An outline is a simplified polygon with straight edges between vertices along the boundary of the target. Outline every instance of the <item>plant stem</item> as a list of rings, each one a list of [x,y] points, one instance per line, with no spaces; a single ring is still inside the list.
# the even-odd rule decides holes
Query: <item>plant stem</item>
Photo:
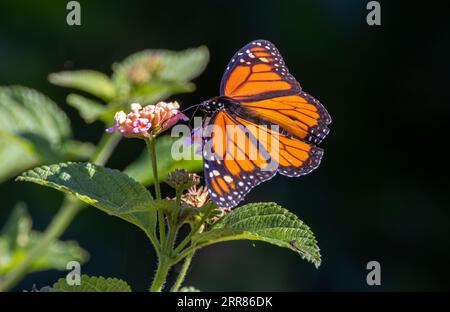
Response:
[[[192,253],[196,251],[198,247],[196,246],[189,246],[189,247],[185,249],[180,253],[176,256],[172,258],[171,263],[173,265],[179,262],[183,259],[185,258]]]
[[[6,276],[4,280],[0,285],[0,291],[8,291],[18,283],[28,272],[29,268],[36,259],[40,257],[51,244],[53,242],[61,235],[69,225],[80,210],[82,206],[75,198],[66,197],[63,205],[55,216],[43,235],[43,236],[34,247],[23,261],[8,274]]]
[[[181,201],[182,191],[178,189],[176,191],[176,199],[175,210],[173,211],[172,218],[172,223],[173,225],[177,225],[178,221],[178,218],[181,206]]]
[[[64,232],[84,205],[84,203],[71,197],[71,196],[66,195],[63,203],[60,209],[46,229],[41,239],[30,251],[24,260],[20,263],[11,271],[7,274],[0,284],[0,292],[7,291],[13,288],[28,272],[30,267],[35,260],[43,254],[49,245],[60,237]],[[100,143],[90,161],[99,165],[104,165],[110,156],[113,150],[121,138],[119,135],[113,135],[105,133],[100,140]]]
[[[159,180],[157,166],[156,152],[155,143],[155,138],[148,138],[145,140],[147,145],[148,151],[151,161],[152,170],[155,190],[156,199],[160,200],[161,196]],[[160,242],[161,246],[164,246],[166,239],[164,219],[164,211],[157,211],[159,226]]]
[[[91,159],[91,163],[92,162],[99,165],[104,165],[106,162],[110,157],[113,151],[119,142],[121,140],[122,136],[116,133],[107,134],[105,133],[101,138],[95,153],[94,154]]]
[[[160,292],[164,286],[167,276],[169,270],[171,266],[170,258],[171,248],[166,247],[171,245],[166,239],[165,227],[164,218],[164,212],[161,210],[157,211],[159,225],[160,247],[158,252],[157,250],[158,258],[158,265],[156,273],[149,291],[156,292]],[[151,162],[153,176],[155,191],[155,195],[156,199],[161,200],[161,195],[158,172],[157,163],[157,159],[155,143],[155,137],[145,139],[146,142]],[[176,232],[171,226],[169,229],[169,239],[174,239]]]
[[[163,288],[167,277],[167,275],[171,266],[169,259],[165,255],[161,255],[159,259],[157,271],[153,280],[150,290],[152,292],[158,292],[162,291]]]
[[[171,292],[177,292],[179,289],[184,280],[187,273],[188,269],[190,265],[195,252],[193,252],[187,256],[184,262],[180,272],[174,284],[171,289]]]
[[[181,190],[176,189],[176,196],[175,207],[172,213],[169,225],[169,234],[166,242],[165,249],[167,254],[170,255],[176,237],[176,233],[177,233],[179,228],[178,221],[178,217],[181,206],[181,194],[182,194]]]
[[[156,149],[155,144],[155,139],[153,138],[149,138],[145,140],[147,144],[148,150],[150,156],[152,168],[153,177],[154,181],[155,193],[156,199],[161,199],[161,195],[160,188],[158,173],[157,166]]]
[[[211,211],[214,207],[212,205],[208,205],[205,210],[203,215],[199,222],[197,222],[192,230],[175,249],[174,252],[176,255],[180,253],[183,249],[191,240],[194,235],[199,231],[201,227],[209,216]]]

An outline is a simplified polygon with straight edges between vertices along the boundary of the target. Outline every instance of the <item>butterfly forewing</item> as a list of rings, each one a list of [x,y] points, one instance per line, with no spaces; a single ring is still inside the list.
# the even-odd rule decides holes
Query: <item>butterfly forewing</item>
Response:
[[[282,95],[295,94],[301,91],[300,85],[290,73],[285,65],[281,55],[275,46],[268,41],[262,40],[256,40],[246,45],[233,56],[223,76],[221,83],[220,94],[238,100],[261,100]]]

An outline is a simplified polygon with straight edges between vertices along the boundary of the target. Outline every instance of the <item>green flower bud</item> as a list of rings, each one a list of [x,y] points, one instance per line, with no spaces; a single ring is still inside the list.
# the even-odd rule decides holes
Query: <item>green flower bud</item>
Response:
[[[167,177],[166,183],[173,188],[177,190],[182,191],[189,189],[194,186],[198,184],[200,180],[200,178],[197,174],[193,173],[189,173],[187,170],[181,169],[177,169],[172,172],[168,174],[168,179]]]

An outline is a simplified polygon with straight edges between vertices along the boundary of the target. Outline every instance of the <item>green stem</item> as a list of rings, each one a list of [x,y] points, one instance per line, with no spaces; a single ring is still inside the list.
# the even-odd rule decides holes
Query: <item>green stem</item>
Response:
[[[62,235],[62,234],[83,206],[74,198],[66,197],[63,205],[55,216],[43,235],[43,236],[29,253],[25,259],[8,274],[6,276],[4,280],[0,285],[0,291],[7,291],[14,287],[28,272],[30,267],[35,260],[40,257],[51,244],[53,242]]]
[[[161,196],[159,180],[157,166],[156,152],[155,143],[155,138],[148,138],[145,140],[147,145],[148,151],[151,161],[153,177],[155,192],[156,199],[160,200]],[[164,246],[166,239],[164,219],[164,211],[158,211],[157,213],[158,217],[160,242],[161,246]]]
[[[175,207],[172,213],[169,225],[169,234],[166,242],[165,249],[166,253],[170,256],[176,236],[176,232],[177,233],[179,228],[178,221],[178,217],[181,206],[181,196],[182,192],[180,190],[176,190],[176,200]]]
[[[149,154],[151,159],[152,170],[154,183],[156,199],[161,199],[161,195],[160,188],[158,173],[157,166],[156,149],[155,145],[155,139],[153,138],[147,138],[146,141],[148,149]]]
[[[154,278],[151,286],[149,291],[155,292],[159,292],[163,289],[169,270],[171,266],[170,258],[171,247],[168,251],[167,246],[170,246],[170,244],[166,239],[166,229],[164,221],[164,212],[161,210],[157,211],[159,226],[160,245],[157,251],[158,255],[158,264],[157,271]],[[156,199],[161,200],[161,195],[158,172],[157,163],[157,159],[155,143],[155,137],[145,139],[146,142],[151,162]],[[174,239],[176,232],[176,230],[171,227],[169,229],[169,239]]]
[[[183,240],[176,248],[174,251],[174,254],[178,255],[183,249],[191,240],[194,235],[199,231],[201,227],[209,216],[213,207],[212,205],[208,205],[205,212],[204,213],[199,222],[196,223],[192,230]]]
[[[123,137],[117,133],[106,134],[106,132],[101,138],[95,153],[94,154],[91,159],[91,163],[92,162],[99,165],[104,165],[106,162],[110,157],[113,151],[121,139]]]
[[[152,292],[158,292],[162,291],[163,288],[167,277],[167,275],[171,266],[169,259],[164,255],[162,255],[159,259],[157,271],[153,280],[150,290]]]
[[[184,262],[180,272],[174,284],[171,289],[171,292],[177,292],[179,289],[184,280],[190,265],[195,252],[193,252],[187,256]]]
[[[30,250],[25,259],[6,275],[4,279],[0,281],[0,292],[7,291],[13,288],[28,272],[30,267],[34,261],[42,255],[51,243],[57,240],[64,232],[84,205],[84,203],[66,195],[63,204],[48,226],[43,234],[42,239]],[[95,153],[90,160],[90,161],[99,165],[104,165],[110,156],[113,150],[119,141],[121,137],[120,135],[110,134],[105,133],[102,137]]]
[[[175,208],[172,215],[172,223],[173,225],[177,225],[178,222],[178,218],[181,207],[181,201],[182,191],[178,189],[176,191],[176,201]]]
[[[159,258],[161,254],[161,247],[158,240],[156,236],[156,230],[155,230],[152,232],[145,231],[151,243],[155,250],[158,257]]]
[[[184,258],[185,258],[191,254],[192,254],[197,250],[197,246],[191,246],[185,249],[175,257],[173,259],[172,257],[171,264],[173,265],[179,262]]]

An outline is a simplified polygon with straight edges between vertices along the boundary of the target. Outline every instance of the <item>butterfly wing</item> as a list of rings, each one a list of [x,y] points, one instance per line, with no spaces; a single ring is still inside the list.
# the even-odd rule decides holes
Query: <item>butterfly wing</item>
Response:
[[[327,111],[320,102],[305,92],[302,91],[295,95],[289,95],[254,101],[244,101],[240,103],[245,109],[248,115],[261,119],[269,123],[278,125],[285,130],[291,135],[303,140],[318,144],[328,135],[329,131],[328,125],[331,123],[331,118]]]
[[[246,45],[235,54],[229,63],[223,76],[220,89],[220,95],[229,97],[239,101],[248,100],[261,100],[278,96],[296,94],[301,91],[300,85],[290,73],[284,63],[284,61],[276,47],[268,41],[262,40],[256,40]]]
[[[329,132],[328,125],[332,121],[325,108],[314,98],[301,90],[300,85],[289,72],[280,54],[274,45],[267,41],[257,40],[246,45],[233,56],[221,81],[220,94],[239,102],[239,106],[226,108],[216,112],[209,122],[213,127],[209,137],[207,133],[203,152],[206,183],[213,201],[221,207],[231,208],[237,205],[253,187],[271,178],[278,172],[287,176],[298,176],[306,174],[317,168],[323,155],[323,150],[316,146]],[[229,126],[234,127],[234,131],[228,129]]]
[[[240,117],[236,117],[236,120],[253,134],[258,140],[260,144],[259,149],[267,151],[270,155],[270,162],[275,163],[277,167],[277,171],[286,176],[295,177],[308,174],[319,166],[323,155],[323,150],[315,145],[296,138],[287,133],[276,125],[269,126],[254,123]]]
[[[269,127],[251,122],[232,113],[223,110],[216,113],[212,118],[209,125],[210,132],[204,134],[205,142],[203,150],[204,166],[204,172],[207,186],[213,201],[219,206],[225,208],[232,208],[238,204],[252,188],[273,177],[278,172],[288,176],[299,176],[308,173],[318,167],[323,153],[321,149],[310,144],[306,143],[282,133],[275,127]]]
[[[204,174],[207,186],[212,200],[220,207],[227,208],[231,208],[237,205],[253,187],[273,177],[276,173],[276,169],[270,170],[264,170],[267,163],[258,153],[256,157],[249,157],[249,153],[255,154],[256,150],[255,143],[256,139],[247,134],[240,133],[239,123],[227,113],[224,111],[220,111],[211,118],[209,125],[205,127],[203,151],[204,167]],[[230,126],[236,128],[234,129],[246,143],[238,142],[232,134]]]
[[[328,126],[331,122],[331,117],[321,103],[308,94],[302,91],[300,85],[289,72],[280,53],[272,43],[264,40],[257,40],[248,44],[236,53],[230,62],[222,79],[220,91],[222,95],[232,98],[240,102],[241,106],[246,108],[248,113],[254,117],[264,120],[270,124],[277,124],[293,136],[317,144],[321,142],[329,132]]]

